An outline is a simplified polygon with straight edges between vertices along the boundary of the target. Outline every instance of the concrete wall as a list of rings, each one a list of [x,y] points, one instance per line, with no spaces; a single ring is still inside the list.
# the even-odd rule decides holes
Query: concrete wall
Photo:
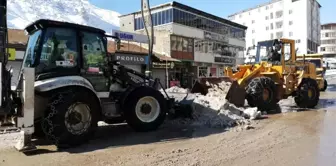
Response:
[[[130,32],[134,32],[134,15],[129,15],[122,17],[122,19],[119,19],[120,21],[119,20],[120,24],[120,29],[121,31]]]

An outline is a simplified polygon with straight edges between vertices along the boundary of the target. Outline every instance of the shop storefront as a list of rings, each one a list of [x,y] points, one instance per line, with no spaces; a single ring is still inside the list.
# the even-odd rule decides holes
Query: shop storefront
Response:
[[[176,65],[176,63],[179,63],[180,61],[176,59],[170,57],[157,54],[156,54],[152,57],[154,57],[152,60],[152,74],[153,78],[159,78],[161,83],[164,88],[168,88],[174,86],[178,86],[180,85],[180,81],[176,79],[174,74],[172,74]]]
[[[114,55],[114,60],[116,60],[120,62],[120,64],[124,65],[125,67],[130,68],[136,71],[143,73],[145,72],[146,65],[148,56],[146,55],[148,54],[134,53],[124,53],[116,52]]]
[[[210,63],[194,62],[193,65],[196,68],[197,72],[197,78],[208,77],[223,77],[224,75],[224,68],[229,66],[232,67],[232,64],[214,63]]]
[[[179,81],[180,87],[185,88],[191,88],[193,83],[193,81],[195,78],[195,77],[197,70],[195,67],[196,66],[192,66],[192,62],[184,62],[186,61],[175,63],[173,71],[172,69],[169,74],[171,83],[176,83],[174,82]]]

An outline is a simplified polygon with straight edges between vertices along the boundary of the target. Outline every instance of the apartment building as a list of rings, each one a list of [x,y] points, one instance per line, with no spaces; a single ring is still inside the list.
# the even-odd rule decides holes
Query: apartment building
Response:
[[[220,17],[199,10],[177,2],[172,2],[152,7],[151,11],[154,27],[155,42],[153,51],[178,60],[181,62],[174,64],[174,68],[169,71],[169,79],[180,80],[182,85],[190,86],[194,78],[205,77],[220,77],[224,75],[224,67],[229,66],[235,66],[237,58],[240,54],[243,58],[243,51],[245,48],[245,31],[247,27]],[[145,34],[144,26],[140,11],[120,16],[120,31]],[[154,73],[155,69],[153,69],[153,77],[168,77],[163,73]]]
[[[296,46],[298,49],[298,54],[311,53],[317,53],[320,42],[320,9],[321,5],[315,0],[273,0],[267,3],[235,13],[229,16],[229,20],[247,26],[248,28],[246,32],[246,46],[249,47],[255,45],[260,41],[281,38],[288,38],[296,40]]]
[[[327,23],[329,24],[325,24],[321,25],[321,44],[319,48],[319,53],[324,54],[325,60],[328,64],[328,68],[336,69],[336,23]]]

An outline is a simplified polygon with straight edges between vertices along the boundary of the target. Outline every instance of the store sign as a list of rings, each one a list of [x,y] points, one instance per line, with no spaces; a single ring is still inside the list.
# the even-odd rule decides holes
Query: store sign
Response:
[[[120,40],[136,42],[141,43],[148,43],[148,37],[145,35],[133,33],[125,32],[117,30],[112,30],[112,35],[113,35],[120,38]]]
[[[205,31],[204,32],[204,39],[213,40],[224,42],[228,42],[229,40],[227,36],[218,34]]]
[[[174,68],[174,63],[172,62],[166,62],[168,63],[162,62],[152,62],[153,68],[159,68],[163,69],[167,68],[170,69]]]
[[[135,55],[121,54],[116,53],[114,57],[116,58],[114,59],[118,61],[122,64],[146,64],[146,56]]]
[[[234,59],[227,57],[222,57],[224,56],[220,57],[215,57],[214,61],[220,63],[232,63],[230,64],[234,63]]]

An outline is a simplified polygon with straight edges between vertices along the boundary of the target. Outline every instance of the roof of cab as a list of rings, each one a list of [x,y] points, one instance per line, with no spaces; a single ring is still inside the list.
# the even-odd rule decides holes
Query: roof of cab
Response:
[[[105,34],[106,33],[105,31],[101,29],[88,26],[72,23],[68,22],[58,21],[46,19],[41,19],[37,20],[28,25],[25,29],[29,34],[37,29],[39,29],[45,27],[66,27],[71,28],[80,29],[93,32],[101,33]]]

